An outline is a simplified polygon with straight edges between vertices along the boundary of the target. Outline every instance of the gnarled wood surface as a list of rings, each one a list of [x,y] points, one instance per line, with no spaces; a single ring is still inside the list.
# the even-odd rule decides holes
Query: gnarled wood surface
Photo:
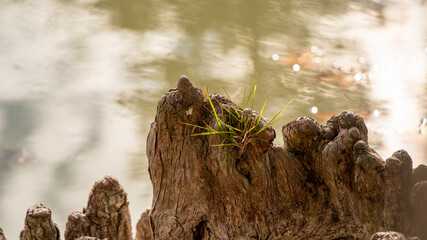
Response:
[[[91,237],[83,236],[85,237],[81,237],[74,239],[77,240],[109,240],[107,239],[100,239],[95,237]]]
[[[150,210],[147,210],[142,213],[140,218],[137,224],[136,229],[136,233],[135,240],[148,240],[152,239],[151,227],[149,218],[150,214]]]
[[[117,179],[111,176],[106,176],[101,180],[96,182],[91,191],[87,205],[83,210],[83,212],[74,212],[69,215],[67,225],[66,223],[65,238],[67,240],[73,240],[76,238],[87,236],[94,237],[101,239],[120,240],[133,240],[130,215],[128,207],[127,194],[119,183]]]
[[[51,216],[51,212],[48,208],[41,204],[37,204],[29,208],[26,215],[25,221],[25,225],[20,235],[20,240],[60,240],[60,234],[58,226],[52,221]]]
[[[408,238],[403,235],[404,234],[397,232],[390,231],[386,232],[380,232],[376,233],[372,236],[370,240],[421,240],[417,237],[412,237]]]
[[[363,119],[352,112],[346,111],[331,118],[324,126],[309,117],[297,118],[282,128],[284,146],[273,146],[271,142],[275,136],[274,128],[267,128],[259,137],[265,141],[256,141],[241,154],[238,149],[231,147],[214,147],[222,141],[218,135],[192,136],[202,130],[182,123],[203,126],[205,122],[212,126],[218,125],[201,90],[193,86],[184,75],[179,81],[177,89],[172,89],[163,96],[158,105],[157,114],[148,136],[147,149],[149,168],[154,193],[150,219],[151,228],[154,239],[368,239],[376,232],[386,230],[398,231],[410,235],[419,234],[423,239],[427,237],[424,231],[427,227],[424,214],[426,194],[426,184],[420,181],[427,177],[425,171],[412,170],[412,160],[406,151],[400,150],[384,161],[368,144],[368,132]],[[226,119],[230,118],[220,105],[231,110],[229,99],[216,95],[211,95],[217,113]],[[267,123],[261,118],[261,127]],[[254,112],[252,118],[259,116]]]

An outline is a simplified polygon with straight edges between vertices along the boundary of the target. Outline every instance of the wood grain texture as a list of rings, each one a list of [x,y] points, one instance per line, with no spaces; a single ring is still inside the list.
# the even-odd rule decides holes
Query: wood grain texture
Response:
[[[235,147],[216,147],[215,144],[221,143],[221,137],[216,135],[202,136],[192,136],[202,130],[183,123],[202,126],[206,123],[218,127],[209,105],[201,90],[193,86],[186,76],[179,78],[178,87],[167,92],[158,103],[157,114],[149,133],[147,144],[150,176],[153,184],[153,202],[150,215],[150,224],[154,239],[369,239],[374,233],[386,230],[398,231],[410,235],[417,233],[415,221],[426,228],[426,222],[420,222],[412,214],[409,196],[413,186],[412,161],[406,150],[399,150],[385,161],[368,145],[368,131],[362,118],[352,112],[347,111],[334,116],[323,125],[308,117],[297,118],[282,128],[284,146],[274,146],[271,139],[275,137],[274,129],[268,127],[262,135],[241,154]],[[231,108],[230,100],[215,94],[211,98],[217,113],[224,119],[230,118],[222,108]],[[418,200],[424,191],[419,186],[414,194]],[[266,120],[261,118],[261,126],[266,125]],[[413,205],[422,204],[415,200]]]

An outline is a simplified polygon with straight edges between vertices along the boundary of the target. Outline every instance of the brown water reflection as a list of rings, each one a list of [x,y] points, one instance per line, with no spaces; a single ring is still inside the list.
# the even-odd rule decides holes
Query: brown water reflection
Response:
[[[386,159],[395,149],[406,148],[417,165],[427,161],[427,133],[420,134],[421,119],[427,117],[427,98],[426,63],[427,50],[426,6],[418,1],[299,1],[207,1],[93,0],[66,1],[62,0],[16,1],[0,1],[0,225],[10,239],[22,229],[26,208],[40,201],[53,210],[54,219],[64,230],[67,214],[84,206],[92,183],[106,174],[116,175],[128,191],[134,223],[142,211],[151,205],[151,185],[149,181],[145,151],[145,141],[150,125],[154,118],[157,102],[165,91],[176,86],[176,82],[181,74],[187,74],[198,87],[203,83],[213,92],[222,93],[223,86],[234,99],[241,99],[245,80],[251,81],[258,72],[257,108],[260,108],[266,96],[271,95],[264,116],[271,117],[292,98],[296,98],[278,124],[277,131],[285,123],[298,116],[309,115],[321,121],[346,109],[352,110],[365,117],[369,129],[371,145]],[[276,145],[282,141],[279,133]]]

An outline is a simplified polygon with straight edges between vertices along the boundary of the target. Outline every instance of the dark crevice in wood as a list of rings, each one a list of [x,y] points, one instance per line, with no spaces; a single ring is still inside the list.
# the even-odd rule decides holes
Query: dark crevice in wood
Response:
[[[199,222],[195,228],[193,239],[194,240],[202,240],[205,234],[206,230],[206,221],[203,220]]]

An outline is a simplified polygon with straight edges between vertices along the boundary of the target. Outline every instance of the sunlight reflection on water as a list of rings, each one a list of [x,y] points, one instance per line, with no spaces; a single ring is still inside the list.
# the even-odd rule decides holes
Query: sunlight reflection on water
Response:
[[[397,149],[405,149],[411,154],[415,166],[426,160],[427,139],[417,133],[416,126],[426,113],[425,108],[426,103],[421,101],[418,97],[426,94],[425,88],[420,87],[420,83],[425,83],[427,58],[422,55],[422,48],[425,44],[426,28],[426,10],[413,1],[408,2],[398,2],[384,10],[383,15],[387,23],[376,27],[369,27],[354,31],[361,41],[371,65],[375,66],[372,72],[374,76],[371,80],[371,94],[373,101],[381,102],[385,113],[379,118],[374,118],[368,122],[372,129],[382,129],[386,137],[381,139],[381,146],[376,150],[383,156],[389,156]],[[379,116],[379,111],[375,110],[373,116]]]

